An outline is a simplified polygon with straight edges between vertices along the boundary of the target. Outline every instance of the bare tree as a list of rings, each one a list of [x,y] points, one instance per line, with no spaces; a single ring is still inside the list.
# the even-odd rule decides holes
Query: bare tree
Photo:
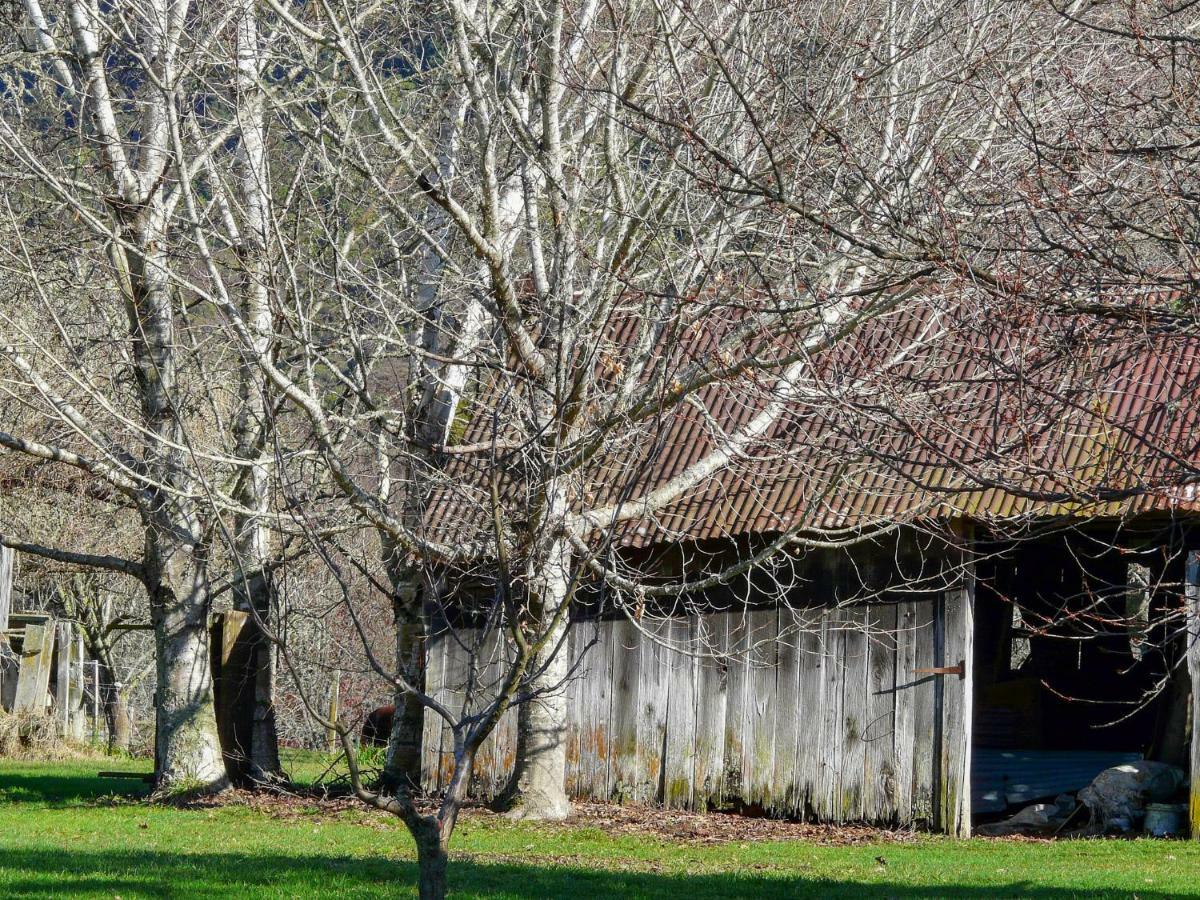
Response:
[[[1047,84],[1043,73],[1091,46],[1055,9],[991,3],[862,3],[844,11],[815,3],[768,10],[739,6],[553,4],[528,8],[452,3],[427,7],[269,5],[305,67],[285,116],[312,150],[304,180],[309,221],[320,222],[321,240],[288,258],[287,365],[255,351],[266,378],[308,425],[303,447],[280,457],[324,466],[336,495],[310,490],[304,477],[283,477],[291,503],[333,570],[375,571],[328,537],[348,511],[378,534],[399,624],[397,665],[380,667],[408,702],[443,719],[454,744],[452,784],[433,819],[420,814],[407,793],[362,796],[403,816],[417,838],[433,892],[476,752],[507,705],[519,706],[521,742],[510,800],[520,815],[565,815],[562,683],[570,676],[563,649],[571,602],[583,584],[636,621],[707,584],[723,584],[790,548],[844,545],[897,526],[895,513],[814,528],[812,515],[769,523],[775,539],[745,558],[712,562],[702,579],[667,581],[620,549],[691,532],[696,516],[736,486],[740,503],[764,502],[782,478],[755,485],[763,464],[820,488],[809,500],[816,507],[870,470],[891,473],[872,489],[925,492],[899,519],[912,522],[955,495],[1005,486],[1033,502],[1123,496],[1137,488],[1028,451],[1031,439],[1080,397],[1037,379],[1072,351],[1057,341],[1091,311],[1048,287],[1063,261],[1058,248],[1007,241],[1033,224],[1007,194],[1039,165],[1037,148],[1016,125],[1017,110],[1070,115],[1081,101],[1066,84]],[[433,631],[470,643],[481,673],[458,710],[426,692],[417,649]],[[1020,385],[1013,425],[977,441],[971,431],[1010,383]],[[989,344],[989,320],[1003,330],[1027,320],[1041,337],[1024,347]],[[950,401],[940,387],[965,355],[983,365]],[[250,353],[255,331],[232,303],[223,307],[233,339]],[[825,424],[815,451],[803,431],[813,420]]]
[[[4,357],[13,374],[8,396],[31,411],[26,431],[6,421],[1,442],[6,450],[72,468],[94,483],[93,493],[136,512],[145,533],[145,546],[129,558],[105,552],[82,553],[55,545],[52,535],[33,535],[21,548],[52,558],[132,575],[147,587],[157,643],[160,782],[220,786],[226,780],[214,724],[208,660],[208,626],[215,585],[230,571],[238,572],[240,602],[267,616],[263,592],[271,552],[262,523],[270,498],[260,450],[269,439],[269,403],[256,367],[238,366],[238,351],[204,346],[205,310],[190,282],[207,278],[198,256],[180,237],[201,214],[192,191],[202,182],[209,193],[203,213],[216,221],[207,249],[219,247],[223,268],[241,273],[238,302],[255,323],[264,319],[264,221],[269,214],[263,153],[264,122],[255,66],[267,65],[249,8],[200,14],[187,2],[65,3],[48,8],[32,0],[24,8],[25,31],[14,32],[5,74],[28,86],[24,97],[6,106],[0,133],[5,177],[23,191],[7,216],[15,238],[5,263],[21,298],[3,309]],[[260,776],[278,772],[270,714],[271,662],[263,659],[264,682],[259,692]],[[225,530],[237,535],[224,556],[214,544]],[[224,191],[225,170],[233,173],[234,193]],[[219,380],[230,370],[232,391]]]

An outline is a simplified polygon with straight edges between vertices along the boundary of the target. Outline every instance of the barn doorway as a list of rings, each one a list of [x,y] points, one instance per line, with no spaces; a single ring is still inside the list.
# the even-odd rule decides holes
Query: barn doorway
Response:
[[[1178,530],[1169,525],[1122,528],[1115,526],[1062,529],[1014,542],[982,542],[976,568],[973,723],[972,805],[975,816],[998,815],[1035,801],[1078,791],[1102,770],[1125,761],[1147,757],[1186,767],[1189,684],[1186,666],[1174,665],[1181,650],[1179,615],[1186,554]]]

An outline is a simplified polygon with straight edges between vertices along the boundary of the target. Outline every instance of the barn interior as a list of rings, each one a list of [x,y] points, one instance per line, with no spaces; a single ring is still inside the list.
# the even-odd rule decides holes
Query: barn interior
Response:
[[[1171,522],[1143,522],[1054,529],[1016,541],[984,540],[976,566],[972,791],[975,816],[997,815],[1032,802],[1079,790],[1106,767],[1130,760],[1145,758],[1186,765],[1189,685],[1186,667],[1180,663],[1186,535]]]

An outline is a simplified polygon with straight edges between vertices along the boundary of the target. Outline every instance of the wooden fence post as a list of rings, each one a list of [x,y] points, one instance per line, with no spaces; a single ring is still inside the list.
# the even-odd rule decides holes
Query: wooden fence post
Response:
[[[60,620],[57,624],[57,639],[58,651],[55,693],[55,698],[57,718],[61,726],[61,734],[64,739],[69,738],[72,712],[70,684],[71,658],[74,642],[72,638],[72,623]]]
[[[337,752],[339,745],[338,735],[334,724],[338,721],[340,693],[340,670],[335,669],[330,691],[328,714],[327,719],[331,723],[326,729],[326,739],[329,752],[333,753]]]
[[[44,712],[51,668],[51,658],[54,646],[55,628],[53,620],[47,620],[44,625],[30,624],[25,627],[14,711]]]

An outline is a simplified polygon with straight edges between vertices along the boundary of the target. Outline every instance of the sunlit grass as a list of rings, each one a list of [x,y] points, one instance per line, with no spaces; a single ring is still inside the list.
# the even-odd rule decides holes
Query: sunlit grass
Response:
[[[933,836],[912,842],[836,847],[791,841],[699,846],[584,828],[517,825],[498,818],[471,818],[457,832],[451,878],[453,894],[465,897],[682,897],[686,898],[895,897],[1200,897],[1200,843],[1163,841],[957,842]],[[192,810],[151,805],[138,798],[139,782],[95,777],[100,768],[145,772],[148,763],[136,760],[78,760],[52,763],[0,762],[0,897],[352,897],[409,896],[415,876],[410,842],[402,826],[388,817],[352,808],[336,814],[317,804],[295,804],[284,818],[237,805]],[[322,755],[288,754],[284,762],[300,780],[315,778],[329,763]]]

